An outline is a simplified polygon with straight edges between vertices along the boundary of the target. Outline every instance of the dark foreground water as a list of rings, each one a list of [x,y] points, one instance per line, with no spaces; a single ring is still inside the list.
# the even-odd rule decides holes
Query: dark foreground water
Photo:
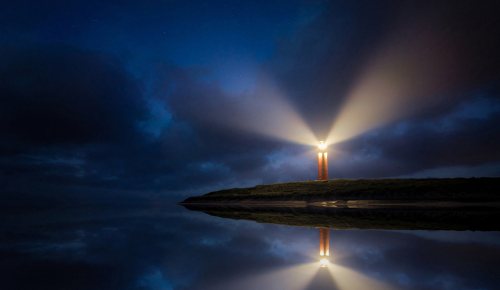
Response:
[[[269,290],[318,289],[500,289],[500,232],[338,230],[330,229],[330,264],[322,269],[319,263],[319,232],[317,228],[294,227],[212,217],[203,213],[190,211],[173,204],[169,206],[150,206],[142,208],[125,208],[93,207],[75,209],[2,211],[0,225],[0,290],[17,289],[202,289]]]

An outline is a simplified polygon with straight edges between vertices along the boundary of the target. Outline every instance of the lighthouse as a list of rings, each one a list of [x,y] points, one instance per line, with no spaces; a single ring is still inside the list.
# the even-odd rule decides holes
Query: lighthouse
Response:
[[[318,145],[318,178],[317,180],[323,181],[328,180],[328,159],[327,146],[325,142],[324,141],[320,141]]]

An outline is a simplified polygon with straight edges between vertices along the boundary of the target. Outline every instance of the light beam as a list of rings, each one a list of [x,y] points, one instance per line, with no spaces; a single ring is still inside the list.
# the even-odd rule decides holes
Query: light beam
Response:
[[[420,31],[419,26],[414,24],[414,27],[406,27],[398,31],[387,40],[383,46],[375,50],[375,55],[366,67],[348,96],[332,126],[326,142],[332,144],[348,140],[359,135],[402,118],[414,115],[424,109],[438,105],[450,97],[445,97],[449,92],[452,86],[456,85],[458,77],[456,67],[456,60],[453,46],[447,43],[444,36],[435,31]]]
[[[217,96],[217,102],[210,100],[203,100],[197,105],[205,110],[205,114],[194,117],[205,118],[201,121],[214,123],[219,126],[229,127],[238,130],[243,130],[263,135],[269,137],[303,145],[313,145],[317,144],[317,138],[302,118],[293,107],[286,99],[284,94],[273,81],[262,72],[256,80],[256,85],[250,90],[237,95],[229,95],[222,91],[216,90],[213,94]]]

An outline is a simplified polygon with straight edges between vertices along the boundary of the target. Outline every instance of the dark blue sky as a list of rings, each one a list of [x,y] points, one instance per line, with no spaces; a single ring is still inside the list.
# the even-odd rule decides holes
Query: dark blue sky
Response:
[[[10,1],[0,11],[0,185],[6,197],[36,194],[80,196],[96,193],[141,195],[182,193],[191,194],[221,188],[282,181],[315,179],[314,157],[310,146],[293,142],[303,131],[294,121],[301,120],[319,138],[325,138],[332,122],[352,136],[331,146],[331,177],[401,177],[500,176],[500,90],[498,5],[493,1],[432,1],[296,1],[208,1],[80,1]],[[350,102],[361,97],[361,102]]]

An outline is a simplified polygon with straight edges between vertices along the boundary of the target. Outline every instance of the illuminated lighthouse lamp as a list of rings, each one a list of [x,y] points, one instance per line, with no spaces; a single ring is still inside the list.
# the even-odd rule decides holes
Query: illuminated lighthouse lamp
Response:
[[[316,179],[320,181],[324,181],[328,180],[328,160],[327,145],[324,141],[320,141],[318,145],[318,179]]]

